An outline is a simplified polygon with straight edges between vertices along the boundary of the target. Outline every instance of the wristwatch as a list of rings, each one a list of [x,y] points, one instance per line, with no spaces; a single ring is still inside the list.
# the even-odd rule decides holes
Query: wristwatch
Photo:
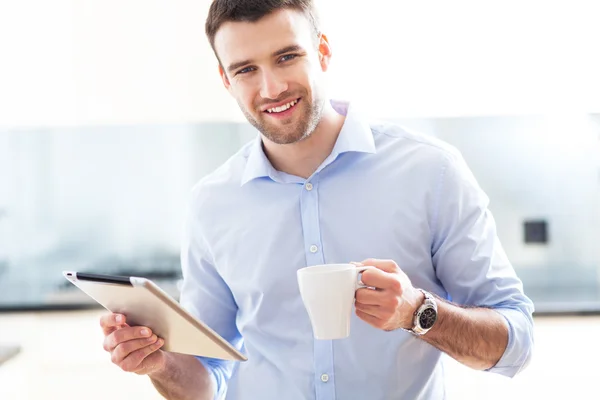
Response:
[[[413,324],[413,328],[408,331],[416,335],[424,335],[433,327],[437,319],[437,303],[434,297],[428,292],[422,289],[418,289],[425,295],[425,299],[422,305],[418,307],[414,314]]]

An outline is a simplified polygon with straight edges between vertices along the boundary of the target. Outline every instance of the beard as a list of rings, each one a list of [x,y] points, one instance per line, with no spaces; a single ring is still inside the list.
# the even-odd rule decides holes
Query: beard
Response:
[[[313,101],[306,95],[292,96],[288,93],[283,93],[280,97],[281,99],[294,98],[302,98],[295,106],[294,114],[287,120],[277,121],[273,118],[270,118],[266,112],[260,111],[260,105],[256,105],[257,114],[253,115],[238,101],[239,106],[249,123],[268,139],[277,144],[290,144],[298,142],[307,138],[313,133],[320,121],[322,116],[325,101],[322,97],[317,95]],[[275,103],[278,101],[272,101],[268,103]]]

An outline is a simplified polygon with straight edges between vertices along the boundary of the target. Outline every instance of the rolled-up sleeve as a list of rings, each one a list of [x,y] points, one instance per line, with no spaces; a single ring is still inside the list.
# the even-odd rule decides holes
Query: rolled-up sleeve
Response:
[[[497,364],[487,371],[498,373],[506,376],[513,377],[528,365],[531,359],[533,347],[533,322],[530,314],[525,314],[521,309],[497,308],[496,311],[503,315],[507,322],[509,330],[509,339],[507,347],[502,357]]]
[[[241,335],[236,326],[237,305],[229,288],[216,269],[209,248],[203,238],[197,214],[193,210],[189,212],[181,248],[181,257],[183,280],[180,302],[185,309],[197,318],[206,324],[239,350],[242,350],[243,342]],[[215,388],[215,400],[224,397],[227,389],[227,383],[231,376],[236,362],[204,357],[196,357],[210,374]]]
[[[512,377],[529,364],[533,348],[533,302],[524,294],[523,286],[498,239],[495,221],[489,209],[489,199],[477,183],[475,178],[458,151],[446,153],[441,169],[432,229],[432,254],[434,267],[438,278],[448,293],[448,299],[460,305],[492,308],[504,317],[507,325],[509,340],[503,355],[496,365],[488,370],[489,371]]]

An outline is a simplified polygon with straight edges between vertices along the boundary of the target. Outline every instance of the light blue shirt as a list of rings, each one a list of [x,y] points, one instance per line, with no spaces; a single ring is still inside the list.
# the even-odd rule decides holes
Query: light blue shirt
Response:
[[[522,286],[499,242],[487,199],[457,149],[432,137],[410,132],[394,124],[367,122],[348,104],[332,102],[337,111],[347,117],[331,154],[308,180],[274,170],[263,152],[260,137],[245,146],[216,171],[200,181],[193,189],[187,233],[182,250],[183,286],[180,302],[191,312],[248,355],[249,361],[241,363],[199,358],[211,374],[220,394],[234,400],[431,399],[445,399],[444,371],[439,350],[403,330],[387,332],[374,328],[352,314],[350,338],[339,340],[315,340],[298,288],[296,271],[305,266],[327,263],[343,263],[371,258],[394,259],[415,285],[459,304],[493,308],[504,316],[509,330],[509,342],[503,357],[490,371],[513,377],[529,362],[533,344],[533,304],[523,293]]]

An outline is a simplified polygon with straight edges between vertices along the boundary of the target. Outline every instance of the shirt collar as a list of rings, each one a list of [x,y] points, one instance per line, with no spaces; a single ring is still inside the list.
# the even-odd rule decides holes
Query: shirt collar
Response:
[[[336,156],[346,152],[359,152],[372,154],[376,153],[376,149],[372,131],[368,122],[360,113],[355,106],[351,103],[339,101],[330,101],[333,107],[339,114],[347,116],[332,151],[332,155]]]
[[[248,156],[241,183],[242,186],[251,180],[263,177],[271,177],[272,180],[277,173],[277,172],[272,166],[270,162],[264,153],[261,135],[257,135],[254,141],[250,147]]]
[[[340,114],[347,116],[339,134],[331,154],[325,162],[331,162],[339,155],[346,152],[358,152],[374,154],[376,151],[373,135],[369,124],[351,104],[347,102],[331,100],[332,107]],[[277,181],[280,174],[277,170],[275,170],[264,153],[261,135],[257,135],[254,143],[250,146],[246,164],[241,182],[242,186],[251,180],[263,177],[269,177],[273,180]]]

